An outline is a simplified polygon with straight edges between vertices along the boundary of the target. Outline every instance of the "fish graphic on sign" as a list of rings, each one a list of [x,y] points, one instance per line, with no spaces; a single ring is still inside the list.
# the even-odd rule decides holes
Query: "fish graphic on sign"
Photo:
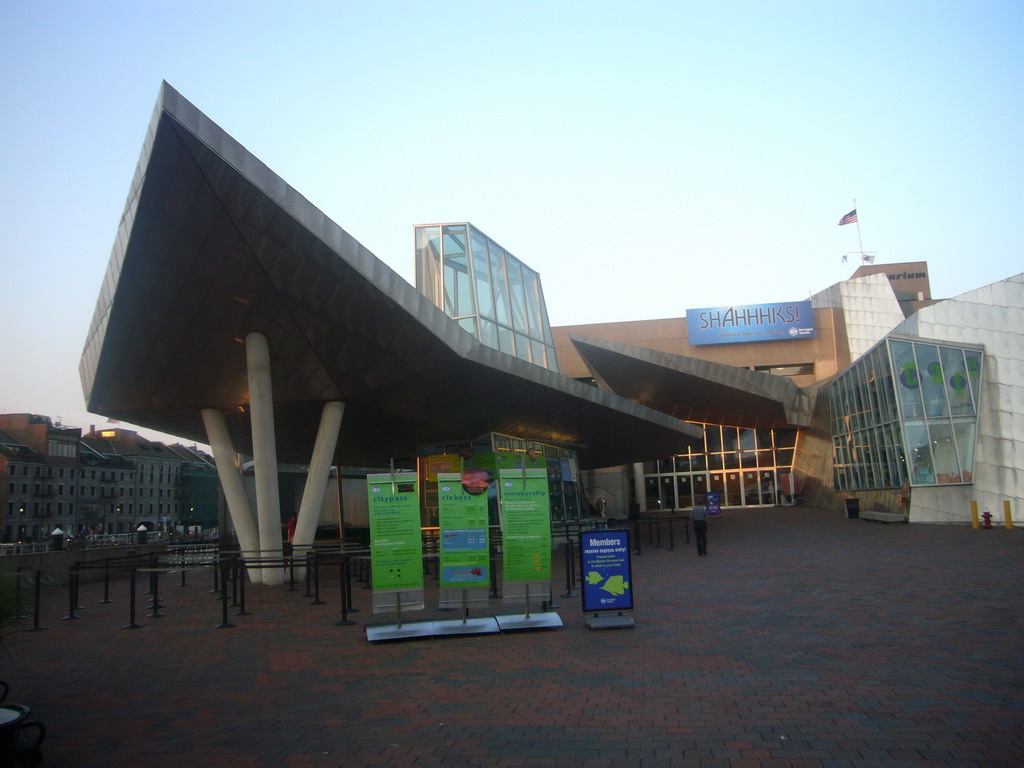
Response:
[[[600,588],[601,589],[608,592],[613,595],[619,596],[624,594],[629,587],[629,583],[625,581],[621,575],[614,575],[607,580]]]
[[[613,595],[619,596],[624,594],[629,587],[629,583],[620,575],[614,575],[606,580],[601,574],[595,571],[590,571],[587,576],[587,583],[593,586],[605,581],[599,588]]]

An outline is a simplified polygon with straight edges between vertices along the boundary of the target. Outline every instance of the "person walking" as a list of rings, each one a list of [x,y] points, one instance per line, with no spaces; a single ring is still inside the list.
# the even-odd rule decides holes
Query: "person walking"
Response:
[[[694,506],[691,511],[690,516],[693,525],[696,541],[697,552],[699,556],[707,556],[707,550],[708,510],[704,502]],[[703,497],[700,501],[704,501]]]

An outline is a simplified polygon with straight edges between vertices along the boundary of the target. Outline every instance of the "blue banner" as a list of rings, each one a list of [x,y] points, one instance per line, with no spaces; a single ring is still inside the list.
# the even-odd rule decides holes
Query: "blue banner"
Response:
[[[780,341],[815,337],[813,309],[809,300],[795,302],[704,308],[687,310],[687,323],[688,343],[693,346],[770,341]]]
[[[629,537],[628,530],[604,530],[580,533],[580,559],[583,588],[582,595],[583,611],[588,612],[615,610],[631,610],[633,606],[633,597]]]
[[[706,495],[706,507],[709,515],[717,515],[721,513],[721,500],[720,493],[716,492],[708,492]]]

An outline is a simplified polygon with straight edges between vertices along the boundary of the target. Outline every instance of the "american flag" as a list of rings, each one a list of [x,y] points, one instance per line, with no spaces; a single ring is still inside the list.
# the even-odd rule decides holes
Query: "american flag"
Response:
[[[838,225],[841,226],[848,224],[857,222],[858,221],[856,208],[842,217],[839,221]]]

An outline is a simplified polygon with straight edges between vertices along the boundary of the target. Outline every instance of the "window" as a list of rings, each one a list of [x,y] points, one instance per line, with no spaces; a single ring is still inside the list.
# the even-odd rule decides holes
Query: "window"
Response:
[[[934,485],[971,483],[976,427],[976,402],[973,396],[980,378],[982,353],[954,346],[895,338],[882,343],[833,381],[828,390],[832,412],[833,464],[836,491],[897,487],[907,480],[913,485]]]
[[[753,366],[753,370],[780,376],[814,375],[814,363],[777,364]]]

